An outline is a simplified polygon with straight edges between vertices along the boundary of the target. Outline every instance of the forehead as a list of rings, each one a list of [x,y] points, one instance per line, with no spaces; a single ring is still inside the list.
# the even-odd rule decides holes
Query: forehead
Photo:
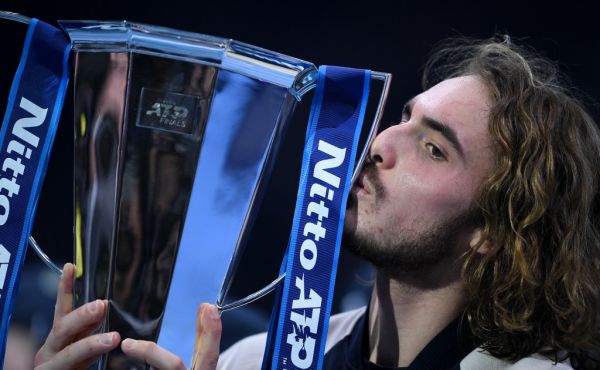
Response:
[[[459,140],[467,152],[482,149],[490,144],[488,128],[490,101],[487,89],[478,77],[472,76],[462,76],[443,81],[415,97],[412,102],[413,114],[422,115],[443,123],[455,131]]]

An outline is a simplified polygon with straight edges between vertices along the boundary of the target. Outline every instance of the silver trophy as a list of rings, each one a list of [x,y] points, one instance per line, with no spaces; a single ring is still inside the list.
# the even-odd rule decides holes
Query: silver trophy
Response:
[[[229,39],[127,22],[61,21],[60,25],[72,41],[74,108],[74,256],[76,266],[75,305],[79,306],[94,299],[107,299],[110,307],[102,331],[119,331],[122,336],[154,341],[179,356],[190,366],[193,355],[195,313],[200,302],[215,302],[223,310],[240,306],[269,293],[282,279],[281,275],[263,289],[241,300],[228,303],[227,293],[271,168],[295,106],[316,83],[317,68],[311,63]],[[391,78],[390,74],[373,72],[373,78],[383,81],[375,116],[368,130],[367,147],[377,129]],[[96,369],[141,369],[146,365],[134,363],[116,350],[95,365]],[[12,14],[12,19],[27,22],[27,18]],[[32,239],[33,249],[44,255]],[[367,153],[363,150],[359,165]]]

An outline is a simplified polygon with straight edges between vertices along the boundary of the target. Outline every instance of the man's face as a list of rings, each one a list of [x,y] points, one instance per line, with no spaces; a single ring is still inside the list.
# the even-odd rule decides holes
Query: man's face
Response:
[[[371,162],[366,165],[359,180],[353,188],[345,219],[345,232],[350,240],[349,247],[381,267],[412,271],[457,256],[465,251],[476,228],[477,213],[475,204],[482,182],[489,173],[493,162],[492,147],[488,131],[489,101],[487,89],[476,76],[464,76],[446,80],[417,96],[407,104],[400,123],[385,130],[375,138],[370,152]]]

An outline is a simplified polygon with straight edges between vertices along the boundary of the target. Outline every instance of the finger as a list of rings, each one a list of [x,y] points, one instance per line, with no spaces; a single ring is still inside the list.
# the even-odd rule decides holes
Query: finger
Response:
[[[101,323],[105,315],[107,302],[101,300],[98,300],[88,303],[78,308],[54,323],[53,327],[49,334],[44,346],[49,352],[54,353],[61,351],[67,345],[72,342],[74,338],[84,336],[90,333],[92,329],[98,327]]]
[[[80,332],[74,336],[71,342],[74,342],[84,338],[85,337],[89,336],[92,334],[97,333],[104,323],[104,320],[100,320],[97,322],[95,322],[90,325],[87,326],[82,328]],[[105,306],[107,305],[106,300],[104,304]]]
[[[36,364],[42,363],[47,361],[69,344],[91,334],[95,329],[101,325],[107,303],[104,301],[94,301],[80,307],[61,319],[54,322],[51,330],[45,342],[36,355],[35,360]]]
[[[59,352],[48,361],[37,367],[36,370],[59,370],[81,368],[96,361],[99,356],[112,350],[117,347],[120,341],[120,335],[116,332],[100,334],[87,337],[81,340],[71,344]]]
[[[119,346],[120,338],[121,340],[120,333],[119,335],[117,331],[117,339],[115,339],[115,343],[113,343],[113,346],[110,346],[108,351],[92,356],[86,360],[85,360],[76,366],[78,370],[87,369],[91,369],[93,364],[97,364],[99,360],[101,355],[107,354],[111,351],[112,351]],[[108,342],[108,340],[105,341]]]
[[[185,366],[183,362],[180,358],[154,343],[149,341],[137,340],[127,338],[121,343],[121,348],[126,355],[141,362],[144,362],[151,366],[157,370],[185,370]]]
[[[194,364],[193,370],[212,370],[216,369],[219,356],[222,325],[219,312],[216,306],[205,303],[201,305],[198,311],[196,325],[196,338]]]
[[[74,265],[70,263],[66,263],[63,268],[63,272],[60,280],[59,285],[57,292],[57,297],[54,315],[54,322],[56,322],[66,315],[72,311],[73,299],[73,293],[72,293],[74,277]]]

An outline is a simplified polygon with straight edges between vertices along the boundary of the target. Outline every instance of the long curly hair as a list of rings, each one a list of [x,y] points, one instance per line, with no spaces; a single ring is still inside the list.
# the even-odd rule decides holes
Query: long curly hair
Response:
[[[481,340],[481,347],[497,357],[515,361],[538,351],[557,362],[569,356],[578,368],[597,368],[591,356],[600,345],[600,200],[599,196],[600,134],[597,126],[556,66],[531,50],[516,45],[506,35],[479,41],[461,39],[448,42],[434,52],[425,67],[423,82],[425,90],[443,79],[464,75],[477,75],[488,88],[491,103],[489,129],[496,152],[496,167],[482,187],[478,204],[482,214],[482,240],[490,249],[483,255],[473,250],[466,257],[462,270],[469,298],[466,313],[474,335]]]

